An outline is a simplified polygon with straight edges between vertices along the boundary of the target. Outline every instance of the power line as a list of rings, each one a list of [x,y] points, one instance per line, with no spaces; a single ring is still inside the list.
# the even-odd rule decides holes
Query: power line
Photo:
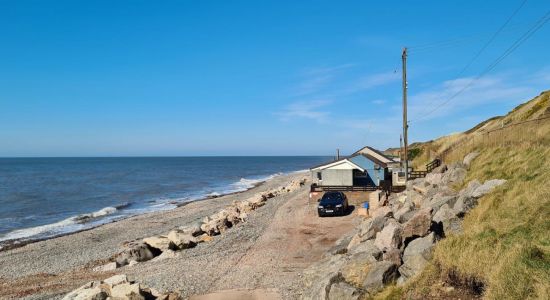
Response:
[[[543,26],[550,20],[550,11],[549,11],[538,20],[533,27],[532,27],[519,38],[505,51],[477,76],[462,88],[446,100],[428,112],[418,119],[414,120],[414,123],[424,119],[429,115],[437,110],[451,101],[471,86],[478,80],[492,70],[501,62],[527,40]]]
[[[493,41],[504,29],[515,16],[523,7],[528,0],[524,0],[520,5],[506,20],[490,38],[470,60],[461,70],[454,78],[460,78],[464,73],[472,64],[483,52]],[[437,98],[441,98],[444,94],[444,92],[440,92],[438,96],[430,101],[425,107],[426,107],[421,115],[425,115],[423,113],[427,112],[429,108],[434,104]]]

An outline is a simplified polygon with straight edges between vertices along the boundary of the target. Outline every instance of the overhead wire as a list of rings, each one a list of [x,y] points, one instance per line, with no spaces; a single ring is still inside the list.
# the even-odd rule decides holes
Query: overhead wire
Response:
[[[454,78],[460,78],[464,73],[472,64],[485,50],[495,39],[507,26],[510,22],[515,16],[523,7],[528,0],[523,0],[519,6],[516,9],[506,20],[497,30],[498,31],[494,32],[490,38],[476,53],[461,70]],[[440,92],[438,96],[432,99],[429,103],[425,105],[425,109],[423,111],[420,115],[422,115],[427,111],[428,111],[432,104],[434,104],[437,98],[441,98],[444,94],[444,92]]]
[[[550,19],[550,11],[547,11],[532,27],[519,38],[505,51],[479,74],[451,96],[446,100],[423,115],[418,119],[410,122],[417,122],[426,118],[431,114],[451,101],[474,84],[478,80],[491,71],[501,62],[512,53],[535,33],[547,23]]]

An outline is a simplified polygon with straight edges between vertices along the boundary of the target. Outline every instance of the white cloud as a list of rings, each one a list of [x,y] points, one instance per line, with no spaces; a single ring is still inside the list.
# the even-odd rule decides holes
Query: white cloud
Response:
[[[303,71],[303,81],[299,83],[293,96],[302,96],[315,93],[321,90],[329,85],[334,79],[337,73],[345,69],[351,68],[355,64],[344,64],[336,66],[330,67],[313,68]]]
[[[320,109],[330,104],[333,101],[327,100],[313,100],[311,101],[302,101],[293,103],[288,105],[280,112],[276,113],[282,121],[288,121],[292,119],[300,118],[311,119],[319,122],[323,122],[330,113],[327,111]]]
[[[460,113],[462,111],[486,104],[495,103],[517,103],[522,100],[526,100],[530,97],[535,95],[537,91],[536,84],[533,80],[521,80],[521,76],[511,75],[500,75],[488,76],[472,82],[473,78],[468,77],[445,81],[431,89],[412,94],[409,98],[409,119],[414,122],[416,120],[428,120]]]
[[[385,103],[386,103],[386,101],[382,99],[376,99],[370,102],[373,103],[371,104],[381,105]]]
[[[345,93],[354,93],[362,91],[389,84],[393,82],[399,81],[401,78],[399,73],[393,72],[385,72],[373,74],[366,76],[360,78],[350,85],[345,91]]]

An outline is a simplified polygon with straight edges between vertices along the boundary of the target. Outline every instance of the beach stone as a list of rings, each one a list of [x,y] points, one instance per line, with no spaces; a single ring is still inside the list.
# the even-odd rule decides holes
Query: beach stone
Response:
[[[166,237],[167,236],[154,236],[152,237],[145,238],[144,237],[143,242],[147,244],[151,247],[164,251],[171,249],[174,249],[175,247],[171,240]]]
[[[140,283],[132,283],[134,284],[127,283],[123,283],[117,285],[112,288],[110,296],[115,299],[123,299],[140,300],[145,299],[141,293]]]
[[[469,168],[472,161],[479,156],[479,153],[477,152],[473,152],[466,155],[463,160],[463,163],[466,168]]]
[[[476,190],[472,193],[472,197],[478,198],[488,193],[493,189],[507,182],[503,179],[493,179],[487,181],[482,185],[475,189]]]
[[[358,300],[362,293],[354,287],[344,282],[338,282],[331,285],[329,294],[328,295],[328,299],[331,300]]]
[[[118,274],[120,275],[115,275],[104,280],[102,281],[105,283],[112,287],[113,287],[119,284],[126,283],[128,282],[127,277],[127,276],[123,274]]]
[[[402,239],[401,238],[401,234],[402,230],[401,225],[396,221],[394,219],[390,219],[381,231],[376,235],[375,244],[380,250],[385,251],[394,248],[399,248],[401,244]]]
[[[384,286],[393,282],[398,278],[397,270],[397,266],[393,263],[388,261],[379,261],[372,264],[364,281],[362,287],[372,294],[377,292],[384,288]]]
[[[119,265],[115,262],[109,262],[107,264],[95,267],[91,270],[98,272],[102,272],[115,270],[118,266]]]
[[[136,242],[131,242],[127,244],[125,249],[121,252],[115,256],[115,259],[118,264],[122,266],[128,264],[132,260],[139,262],[150,260],[161,253],[154,252],[159,250],[152,249],[145,243],[141,241]]]
[[[253,208],[252,204],[248,201],[242,201],[238,203],[237,207],[241,213],[247,213],[252,211],[253,209]]]
[[[194,247],[196,244],[196,239],[192,234],[184,232],[184,231],[177,230],[173,230],[168,233],[167,238],[171,241],[175,248],[180,250]]]

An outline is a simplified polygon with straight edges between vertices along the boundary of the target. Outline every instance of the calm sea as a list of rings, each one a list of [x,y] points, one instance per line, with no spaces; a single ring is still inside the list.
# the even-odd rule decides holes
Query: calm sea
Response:
[[[285,157],[162,157],[130,158],[0,158],[0,245],[15,240],[25,240],[50,237],[91,227],[125,217],[148,212],[173,208],[179,203],[191,201],[214,195],[220,195],[245,190],[260,182],[278,175],[306,169],[330,159],[329,157]]]

